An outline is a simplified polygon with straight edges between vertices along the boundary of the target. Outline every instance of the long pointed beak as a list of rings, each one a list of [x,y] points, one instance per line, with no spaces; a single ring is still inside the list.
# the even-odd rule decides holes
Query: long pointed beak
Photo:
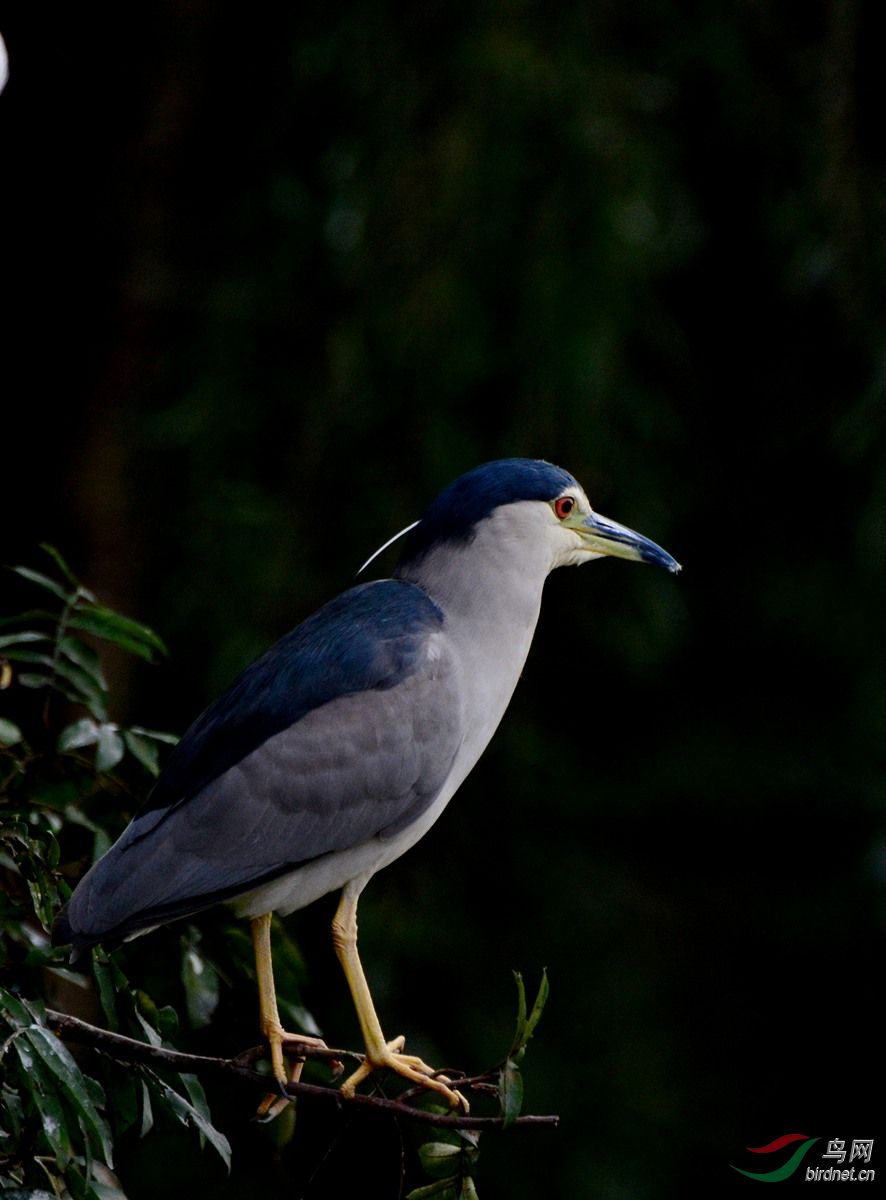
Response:
[[[569,522],[582,538],[585,548],[594,553],[656,564],[675,574],[681,571],[681,565],[661,547],[649,539],[625,526],[593,512],[589,514],[583,514],[573,523]]]

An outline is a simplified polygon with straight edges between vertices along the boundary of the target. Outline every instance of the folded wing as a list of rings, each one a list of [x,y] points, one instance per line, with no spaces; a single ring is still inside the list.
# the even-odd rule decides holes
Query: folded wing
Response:
[[[115,940],[232,897],[316,859],[397,833],[430,806],[447,778],[462,737],[455,661],[450,651],[440,611],[420,588],[394,580],[356,587],[330,603],[256,661],[193,725],[176,749],[148,802],[114,846],[86,875],[58,919],[53,940],[82,948],[103,940]]]

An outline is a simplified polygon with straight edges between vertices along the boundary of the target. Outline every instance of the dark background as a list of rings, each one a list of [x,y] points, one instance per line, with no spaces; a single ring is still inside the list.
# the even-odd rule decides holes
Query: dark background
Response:
[[[681,578],[612,561],[553,576],[526,674],[495,742],[431,835],[370,885],[361,907],[361,943],[385,1027],[431,1059],[478,1070],[506,1050],[515,1005],[510,969],[551,974],[551,1002],[526,1061],[527,1109],[562,1114],[560,1131],[485,1140],[479,1185],[482,1197],[665,1197],[754,1186],[728,1164],[760,1168],[743,1149],[785,1134],[882,1138],[882,994],[878,994],[885,898],[883,553],[886,548],[886,368],[882,8],[861,2],[344,4],[249,10],[183,1],[138,7],[16,6],[3,17],[12,77],[0,103],[5,368],[2,389],[3,559],[34,562],[37,541],[53,541],[101,597],[160,630],[172,652],[161,669],[115,667],[121,718],[179,732],[250,657],[350,582],[370,550],[417,516],[439,487],[481,460],[512,454],[547,457],[577,474],[598,509],[659,541],[685,564]],[[121,1179],[132,1197],[210,1183],[218,1195],[335,1195],[343,1156],[396,1195],[397,1139],[314,1127],[275,1163],[243,1108],[216,1096],[235,1146],[235,1180],[227,1186],[215,1161],[135,1147],[124,1153]],[[329,904],[295,919],[310,971],[305,998],[333,1043],[357,1043],[356,1025],[328,943]]]

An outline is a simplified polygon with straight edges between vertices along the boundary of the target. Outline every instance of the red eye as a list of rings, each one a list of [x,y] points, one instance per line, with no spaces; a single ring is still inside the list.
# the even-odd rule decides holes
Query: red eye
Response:
[[[563,520],[573,512],[576,503],[573,497],[567,496],[562,496],[555,501],[554,506],[554,511],[559,520]]]

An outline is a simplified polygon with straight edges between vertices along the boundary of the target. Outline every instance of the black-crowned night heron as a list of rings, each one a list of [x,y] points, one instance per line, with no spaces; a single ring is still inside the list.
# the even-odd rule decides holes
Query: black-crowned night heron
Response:
[[[257,659],[192,725],[172,754],[146,804],[106,855],[86,874],[57,919],[53,940],[81,952],[98,942],[118,943],[224,900],[252,921],[262,1021],[276,1078],[286,1083],[282,1044],[300,1035],[285,1033],[278,1018],[270,950],[271,913],[287,914],[336,889],[344,889],[333,923],[334,946],[350,987],[366,1047],[365,1062],[341,1087],[346,1096],[375,1069],[387,1068],[440,1093],[453,1105],[463,1099],[419,1059],[402,1053],[403,1039],[385,1040],[357,952],[356,901],[371,876],[405,852],[430,828],[477,761],[505,712],[530,648],[546,577],[552,569],[610,555],[680,570],[673,557],[648,539],[593,512],[584,491],[569,473],[539,460],[509,459],[481,465],[448,486],[409,530],[394,578],[356,586],[331,601]]]

